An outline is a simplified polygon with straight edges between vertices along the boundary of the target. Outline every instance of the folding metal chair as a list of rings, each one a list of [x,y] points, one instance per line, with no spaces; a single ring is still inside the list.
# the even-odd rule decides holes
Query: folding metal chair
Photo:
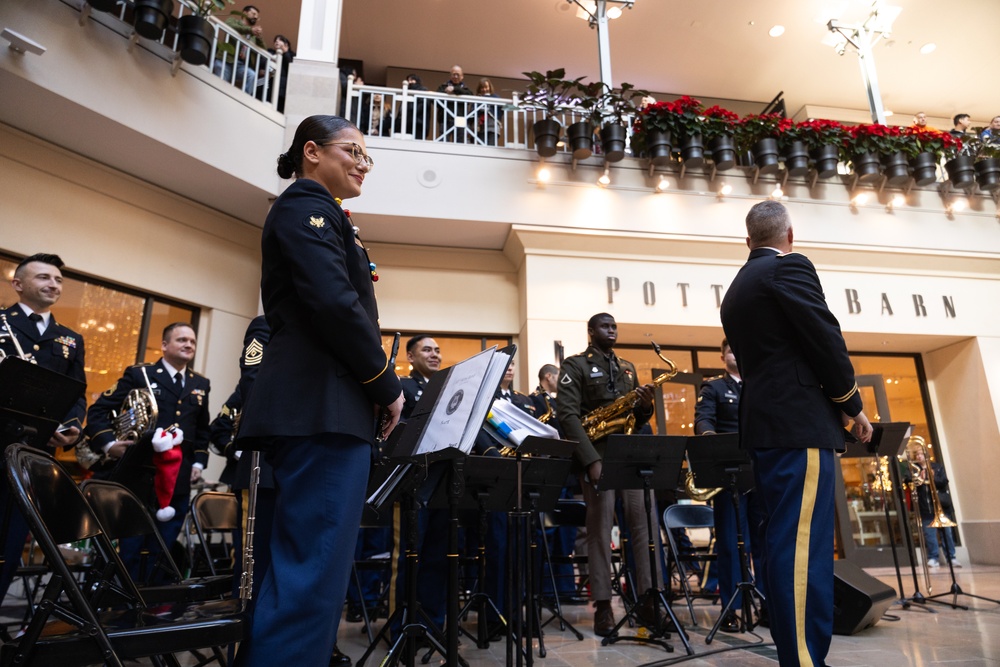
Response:
[[[689,570],[685,567],[685,563],[713,560],[715,556],[709,553],[698,552],[692,553],[683,553],[678,547],[674,532],[677,528],[705,528],[714,529],[714,515],[713,508],[707,505],[675,504],[666,508],[663,513],[663,520],[669,544],[671,554],[678,571],[681,588],[684,594],[693,625],[697,627],[697,623],[694,614],[692,601],[694,597],[688,580]]]
[[[234,589],[233,574],[185,579],[163,540],[149,511],[139,498],[127,488],[117,483],[92,479],[83,482],[79,487],[97,517],[105,534],[112,540],[145,537],[153,540],[159,545],[159,552],[153,563],[149,562],[150,550],[142,551],[137,586],[147,602],[159,602],[163,601],[184,602],[201,601],[231,595]],[[158,573],[164,576],[167,583],[160,585],[152,584]]]
[[[191,504],[191,517],[200,545],[200,549],[195,549],[191,565],[192,573],[198,572],[198,551],[206,564],[211,575],[216,576],[221,573],[233,573],[233,545],[235,532],[241,528],[238,519],[239,500],[234,493],[204,491],[195,496]],[[221,537],[219,541],[212,539],[217,535]]]
[[[14,496],[53,572],[34,616],[21,637],[0,647],[0,665],[55,664],[65,667],[102,663],[120,667],[123,660],[150,656],[156,666],[178,664],[172,653],[212,647],[217,658],[225,659],[218,647],[244,640],[247,632],[239,599],[193,604],[162,604],[150,608],[135,585],[82,493],[66,470],[48,454],[22,445],[10,445],[5,452],[8,479]],[[58,545],[90,539],[94,547],[94,559],[90,577],[84,586],[78,585]]]

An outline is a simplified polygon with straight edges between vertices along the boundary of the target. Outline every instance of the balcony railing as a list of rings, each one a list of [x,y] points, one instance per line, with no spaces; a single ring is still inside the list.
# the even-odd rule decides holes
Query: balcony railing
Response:
[[[280,58],[246,40],[222,21],[213,16],[208,19],[213,31],[211,54],[206,65],[187,65],[212,72],[224,83],[271,106],[276,108],[280,73]],[[84,12],[80,22],[87,16],[127,38],[134,44],[140,39],[151,47],[150,52],[170,62],[174,73],[180,68],[178,22],[181,17],[194,13],[195,3],[188,0],[175,0],[172,12],[162,36],[157,40],[148,40],[137,35],[132,27],[135,8],[133,0],[121,0],[111,12],[94,11],[87,5],[75,0],[61,0],[66,4]]]
[[[533,145],[532,127],[535,122],[544,118],[544,114],[538,110],[519,107],[517,94],[511,99],[466,95],[460,96],[428,91],[414,91],[404,84],[401,89],[367,85],[355,86],[353,77],[349,77],[346,92],[345,115],[366,134],[418,141],[471,144],[482,146],[514,148],[527,148]],[[587,117],[576,110],[567,108],[554,117],[564,128]],[[568,147],[561,144],[558,150],[569,151]]]

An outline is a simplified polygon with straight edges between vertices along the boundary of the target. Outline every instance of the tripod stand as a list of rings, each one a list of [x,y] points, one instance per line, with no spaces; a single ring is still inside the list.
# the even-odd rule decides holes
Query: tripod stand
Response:
[[[667,487],[677,483],[688,438],[680,436],[611,435],[608,439],[601,478],[598,483],[598,491],[642,489],[648,540],[647,547],[651,580],[649,588],[640,595],[636,602],[616,625],[609,636],[602,639],[602,647],[621,641],[636,641],[658,645],[671,653],[675,648],[664,640],[669,638],[669,631],[662,626],[650,628],[650,636],[622,636],[617,633],[626,623],[638,618],[640,609],[648,610],[652,605],[652,617],[657,620],[662,607],[679,635],[688,655],[694,655],[687,634],[680,624],[668,602],[665,591],[657,586],[657,573],[658,565],[656,556],[658,523],[653,524],[652,489]]]

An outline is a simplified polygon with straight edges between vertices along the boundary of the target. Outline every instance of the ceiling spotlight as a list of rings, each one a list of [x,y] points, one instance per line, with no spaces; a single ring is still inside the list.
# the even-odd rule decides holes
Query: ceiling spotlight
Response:
[[[901,194],[897,194],[897,195],[893,197],[889,204],[890,210],[904,206],[906,204],[906,200],[905,196]]]
[[[890,117],[894,115],[893,111],[888,109],[884,109],[883,112],[885,116],[886,117]]]
[[[608,18],[613,20],[618,18],[622,15],[622,11],[620,7],[614,6],[607,9],[606,14]]]
[[[729,195],[733,189],[730,184],[723,184],[718,191],[718,196],[723,197]]]
[[[867,193],[862,192],[855,195],[851,200],[851,205],[856,207],[859,206],[864,206],[867,202],[869,197]]]
[[[936,50],[936,43],[926,43],[920,47],[919,52],[924,55],[929,54]]]
[[[784,194],[780,184],[776,185],[770,196],[773,199],[780,199]]]
[[[537,180],[541,183],[546,183],[550,181],[551,175],[549,168],[543,165],[540,165],[536,173]]]
[[[768,34],[772,37],[778,37],[784,34],[785,30],[785,27],[781,25],[775,25],[769,30]]]
[[[968,207],[968,201],[964,198],[956,198],[950,203],[949,210],[952,212],[960,212],[965,211]]]
[[[656,186],[656,192],[662,193],[669,189],[669,184],[665,175],[661,174],[658,182]]]
[[[611,181],[608,168],[606,168],[603,173],[599,178],[597,182],[599,186],[603,187],[607,187]]]

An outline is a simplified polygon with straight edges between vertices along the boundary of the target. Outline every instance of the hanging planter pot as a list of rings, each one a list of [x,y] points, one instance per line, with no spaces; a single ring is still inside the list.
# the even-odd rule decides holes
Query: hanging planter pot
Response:
[[[810,156],[813,161],[813,166],[819,178],[829,178],[837,174],[837,168],[839,161],[839,151],[837,146],[833,145],[826,145],[810,150]]]
[[[178,50],[182,59],[186,62],[195,65],[204,65],[210,60],[214,31],[209,21],[199,16],[193,15],[185,15],[178,20]]]
[[[696,168],[702,166],[704,162],[704,146],[701,133],[683,137],[678,148],[681,154],[682,161],[688,168]]]
[[[793,141],[788,145],[783,154],[786,170],[790,176],[798,177],[805,176],[809,170],[809,155],[804,142],[800,141]]]
[[[754,159],[754,163],[759,169],[759,174],[768,174],[776,172],[779,168],[779,154],[777,140],[769,137],[760,140],[753,145],[751,149]]]
[[[937,179],[937,156],[932,152],[921,152],[910,160],[910,165],[915,184],[918,186],[925,186],[935,182]]]
[[[955,188],[966,188],[972,185],[975,181],[975,175],[974,162],[972,157],[963,155],[955,158],[945,163],[945,168],[948,174],[951,185]]]
[[[905,153],[899,151],[894,153],[882,156],[882,162],[883,172],[886,177],[886,184],[893,186],[898,186],[904,184],[909,180],[910,174],[909,162]]]
[[[602,145],[602,151],[607,162],[617,162],[622,160],[625,155],[626,129],[623,125],[616,123],[607,123],[601,128],[600,133]]]
[[[554,156],[558,150],[557,145],[560,134],[561,126],[555,119],[544,119],[534,123],[533,128],[535,147],[539,156],[545,158]]]
[[[859,182],[870,182],[875,180],[880,174],[881,165],[877,154],[873,153],[866,153],[852,156],[851,161],[853,170],[857,177]]]
[[[591,123],[587,121],[581,121],[567,126],[567,135],[573,158],[577,160],[581,160],[589,158],[593,152],[593,131]]]
[[[647,133],[645,137],[646,148],[646,152],[651,164],[657,166],[663,166],[671,163],[672,137],[670,132],[662,132],[656,131]]]
[[[976,175],[976,180],[981,190],[993,193],[1000,189],[1000,159],[996,158],[988,158],[975,162],[974,167]]]
[[[142,37],[153,40],[159,40],[162,36],[168,22],[173,6],[172,0],[136,0],[135,3],[133,24],[136,32]]]
[[[720,171],[731,169],[736,163],[736,152],[733,137],[728,135],[721,135],[713,139],[709,142],[708,147],[711,153],[711,157],[717,170]]]

